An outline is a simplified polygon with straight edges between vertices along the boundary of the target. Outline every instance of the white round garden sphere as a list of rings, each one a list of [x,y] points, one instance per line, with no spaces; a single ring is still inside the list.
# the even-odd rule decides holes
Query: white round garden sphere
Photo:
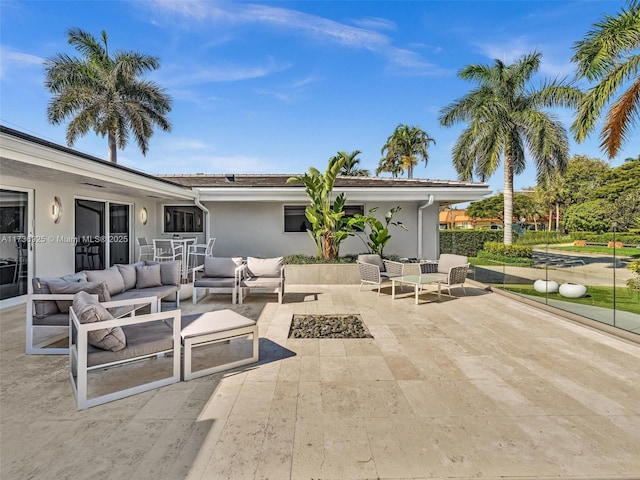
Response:
[[[561,296],[569,298],[579,298],[585,296],[587,290],[586,286],[580,284],[568,283],[563,283],[559,288],[559,292]]]
[[[545,280],[539,279],[534,282],[534,288],[537,292],[544,293],[554,293],[558,292],[558,283],[554,281],[550,280]]]

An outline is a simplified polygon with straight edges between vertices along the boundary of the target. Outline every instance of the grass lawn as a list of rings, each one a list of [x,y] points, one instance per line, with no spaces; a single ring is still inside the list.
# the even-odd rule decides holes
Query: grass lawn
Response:
[[[609,248],[604,246],[586,246],[582,247],[578,246],[560,246],[550,245],[548,249],[554,250],[590,254],[602,254],[612,256],[613,254],[613,248]],[[640,258],[640,248],[616,248],[616,256],[622,256],[636,258]],[[535,248],[546,248],[546,245],[539,245]]]
[[[613,306],[613,287],[601,286],[587,286],[587,293],[585,297],[579,298],[568,298],[560,296],[558,293],[548,294],[548,298],[558,300],[592,306],[607,308],[611,309]],[[625,287],[616,287],[616,308],[619,310],[640,314],[640,296],[639,292],[633,292],[629,289]],[[546,294],[535,291],[532,285],[505,285],[505,289],[514,293],[535,296],[544,298]]]

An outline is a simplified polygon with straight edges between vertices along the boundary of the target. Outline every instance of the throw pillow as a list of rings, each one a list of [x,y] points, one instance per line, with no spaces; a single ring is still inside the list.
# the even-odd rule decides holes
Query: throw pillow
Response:
[[[162,286],[161,276],[160,269],[160,263],[155,265],[151,265],[137,266],[136,269],[136,288],[138,289]]]
[[[86,282],[87,278],[85,272],[80,272],[60,277],[42,278],[35,277],[32,279],[33,293],[36,294],[51,294],[48,284],[51,282]],[[55,301],[51,300],[38,300],[34,302],[34,317],[42,319],[52,314],[60,313],[58,307]]]
[[[380,268],[380,272],[386,272],[385,266],[381,258],[378,254],[363,254],[358,256],[358,261],[365,263],[376,265]]]
[[[88,293],[82,291],[74,294],[73,309],[81,324],[96,322],[113,319],[112,315],[93,297]],[[126,337],[121,327],[115,327],[103,329],[93,330],[88,333],[88,343],[103,350],[116,351],[123,350],[126,346]]]
[[[145,261],[145,265],[160,265],[160,272],[162,285],[168,285],[181,286],[181,280],[180,276],[181,270],[181,261],[169,261],[159,262],[149,261]]]
[[[283,265],[283,257],[279,257],[263,259],[252,257],[247,257],[247,271],[249,275],[255,277],[278,278],[281,276],[281,269]]]
[[[235,269],[242,264],[243,260],[242,257],[234,257],[230,258],[224,257],[205,257],[204,264],[204,277],[219,278],[233,278],[235,275]]]
[[[138,263],[130,264],[115,264],[119,272],[123,279],[124,285],[124,291],[126,291],[135,288],[137,279],[135,267],[140,265],[144,265],[143,261]]]
[[[52,294],[74,294],[83,291],[90,294],[98,294],[98,302],[107,302],[112,300],[108,290],[107,284],[104,282],[99,283],[95,282],[50,282],[48,285]],[[56,300],[57,307],[61,313],[68,313],[69,308],[72,304],[72,300]]]
[[[124,291],[125,287],[124,280],[116,265],[104,270],[90,270],[86,271],[87,280],[90,282],[106,282],[111,296],[115,295]]]

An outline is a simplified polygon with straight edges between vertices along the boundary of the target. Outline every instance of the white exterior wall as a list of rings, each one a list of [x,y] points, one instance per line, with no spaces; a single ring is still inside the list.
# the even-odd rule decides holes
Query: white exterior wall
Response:
[[[210,236],[216,238],[214,256],[248,256],[267,257],[294,254],[316,255],[315,245],[307,232],[284,233],[284,205],[302,205],[294,202],[205,202],[204,206],[210,211]],[[394,219],[401,222],[407,227],[407,231],[397,227],[390,227],[391,238],[385,250],[385,254],[395,254],[401,257],[416,257],[418,253],[418,206],[426,202],[365,202],[365,214],[373,207],[378,206],[376,216],[384,222],[384,214],[395,206],[400,205],[402,209]],[[439,250],[438,243],[438,204],[423,209],[423,257],[436,259]],[[351,237],[341,244],[340,255],[366,252],[367,248],[361,240]]]
[[[73,273],[75,269],[75,247],[72,241],[75,231],[75,222],[74,207],[76,198],[86,198],[101,201],[110,201],[122,204],[132,204],[131,217],[133,222],[130,241],[131,248],[130,252],[131,260],[137,260],[136,237],[145,236],[150,240],[160,233],[161,203],[148,198],[133,198],[122,196],[105,194],[98,189],[92,189],[82,185],[62,181],[40,182],[9,176],[10,172],[3,169],[2,187],[10,190],[13,187],[34,190],[34,199],[33,246],[33,275],[42,277],[63,275]],[[60,198],[62,206],[62,215],[59,223],[55,224],[51,214],[51,208],[55,195]],[[149,212],[147,224],[143,226],[140,219],[140,210],[145,206]]]

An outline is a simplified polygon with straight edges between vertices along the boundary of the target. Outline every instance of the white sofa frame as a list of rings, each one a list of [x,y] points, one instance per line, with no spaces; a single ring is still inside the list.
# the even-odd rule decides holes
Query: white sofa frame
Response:
[[[204,264],[192,269],[192,282],[193,286],[192,301],[194,305],[199,301],[206,297],[213,290],[226,289],[230,288],[232,291],[232,304],[236,304],[239,293],[238,287],[242,271],[245,267],[244,264],[237,267],[234,272],[234,277],[219,277],[219,281],[227,280],[226,284],[213,287],[197,287],[196,284],[199,280],[205,280],[208,278],[214,279],[217,277],[203,277],[200,279],[197,278],[197,273],[204,272]],[[203,289],[205,292],[203,296],[198,299],[198,292]]]
[[[84,409],[175,383],[180,382],[181,366],[181,310],[175,310],[164,312],[157,312],[157,306],[156,297],[146,297],[146,299],[132,299],[100,303],[106,308],[130,305],[137,305],[145,302],[151,306],[152,314],[136,315],[134,310],[130,316],[104,321],[81,324],[71,306],[69,310],[70,322],[68,330],[69,340],[69,376],[78,411]],[[146,323],[156,321],[172,321],[172,333],[173,345],[171,349],[109,363],[88,366],[88,332],[100,329]],[[88,398],[88,375],[90,371],[100,369],[117,366],[154,357],[159,357],[172,353],[172,374],[168,377],[96,397]],[[76,372],[74,372],[74,360],[76,365]]]

